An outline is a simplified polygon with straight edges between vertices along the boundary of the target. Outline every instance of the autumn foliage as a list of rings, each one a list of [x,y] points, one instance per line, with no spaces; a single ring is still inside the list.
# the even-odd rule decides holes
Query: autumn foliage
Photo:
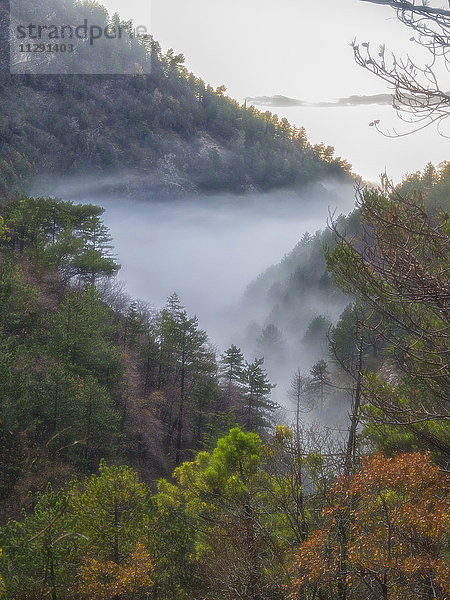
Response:
[[[432,464],[428,454],[413,453],[387,458],[382,455],[364,459],[360,468],[352,477],[339,479],[333,489],[333,503],[322,512],[324,526],[310,536],[295,553],[291,567],[290,599],[308,597],[307,589],[320,590],[333,598],[337,597],[335,587],[340,575],[345,572],[345,595],[350,599],[402,600],[422,598],[443,599],[449,592],[450,570],[444,560],[444,547],[449,524],[449,483],[439,468]],[[345,546],[342,542],[343,527],[348,531]]]
[[[118,564],[113,561],[100,560],[89,557],[84,559],[80,575],[80,581],[78,587],[78,593],[83,598],[101,600],[114,600],[122,598],[139,597],[138,593],[150,590],[153,584],[150,574],[154,568],[150,556],[143,546],[138,543],[131,554],[123,564]]]

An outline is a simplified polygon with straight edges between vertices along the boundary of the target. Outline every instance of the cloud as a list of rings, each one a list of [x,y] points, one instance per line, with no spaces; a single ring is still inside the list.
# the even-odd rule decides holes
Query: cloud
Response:
[[[247,103],[257,106],[286,107],[299,106],[305,106],[308,104],[303,101],[296,99],[291,98],[281,95],[276,95],[272,96],[268,96],[248,97],[246,99]]]
[[[341,98],[335,101],[331,102],[326,102],[316,103],[311,106],[325,107],[348,106],[371,105],[371,104],[382,105],[392,105],[392,94],[377,94],[375,95],[354,95],[347,97]]]
[[[366,105],[392,105],[392,94],[376,94],[374,95],[353,95],[332,101],[327,101],[312,103],[308,103],[299,99],[295,99],[280,95],[269,96],[247,97],[245,101],[255,106],[282,107],[291,107],[298,106],[327,108],[328,107],[348,107]]]

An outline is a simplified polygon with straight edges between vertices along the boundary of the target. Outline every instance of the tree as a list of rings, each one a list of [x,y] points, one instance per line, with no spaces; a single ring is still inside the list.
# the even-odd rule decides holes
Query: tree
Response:
[[[270,394],[275,385],[271,384],[263,367],[264,362],[264,358],[255,359],[252,363],[245,362],[244,379],[245,384],[244,403],[244,420],[246,429],[250,431],[262,431],[270,426],[273,413],[279,406],[270,399]]]
[[[149,526],[151,534],[151,552],[155,562],[155,567],[152,577],[154,584],[153,591],[154,597],[163,600],[170,600],[175,597],[184,600],[190,600],[196,596],[204,581],[204,575],[201,571],[197,559],[197,531],[195,526],[191,527],[191,521],[183,505],[171,501],[171,493],[167,494],[164,481],[160,480],[158,484],[158,492],[154,497],[154,505],[155,509]]]
[[[445,207],[450,195],[450,162],[444,161],[436,167],[431,163],[428,163],[422,171],[406,175],[403,180],[396,188],[399,195],[403,197],[408,196],[414,196],[422,198],[426,209],[429,214],[438,213]]]
[[[295,411],[296,431],[298,434],[300,423],[300,414],[303,413],[310,412],[314,407],[314,400],[308,392],[308,389],[311,383],[311,378],[307,375],[302,374],[301,370],[297,369],[291,381],[290,388],[288,393],[289,397],[294,403]]]
[[[364,356],[371,359],[372,363],[377,365],[382,355],[382,350],[386,348],[383,344],[381,329],[382,321],[381,316],[371,309],[351,302],[344,310],[335,326],[330,330],[329,340],[333,356],[336,362],[348,370],[358,357],[359,349],[360,333],[362,333],[362,339]],[[362,332],[358,331],[362,328]]]
[[[101,301],[99,292],[92,286],[67,292],[60,303],[57,315],[46,315],[47,321],[51,320],[48,348],[49,352],[56,357],[63,358],[69,363],[74,373],[85,374],[89,371],[98,377],[101,383],[108,383],[121,368],[119,354],[111,339],[115,330],[110,311]]]
[[[173,510],[184,515],[186,526],[190,528],[195,538],[196,555],[202,569],[204,590],[202,597],[230,600],[237,598],[248,600],[261,600],[267,597],[279,598],[274,593],[278,585],[269,574],[268,566],[272,568],[276,559],[274,543],[271,534],[272,525],[264,485],[260,486],[260,473],[263,457],[263,450],[259,436],[254,433],[246,433],[234,427],[229,434],[218,440],[216,448],[210,453],[200,452],[194,461],[184,463],[174,471],[174,484],[164,480],[159,481],[158,503],[167,510]]]
[[[231,403],[234,386],[240,390],[242,385],[242,381],[244,370],[244,364],[245,360],[240,348],[238,348],[233,344],[221,355],[219,374],[225,384],[228,403]]]
[[[327,261],[337,283],[345,292],[355,294],[361,302],[381,316],[383,324],[376,323],[377,333],[390,347],[400,381],[396,384],[385,381],[379,375],[366,374],[363,381],[363,393],[373,408],[370,412],[371,418],[407,433],[423,448],[433,450],[445,463],[449,455],[445,432],[448,416],[446,408],[450,377],[448,359],[448,342],[449,338],[448,301],[450,296],[448,276],[448,257],[450,249],[450,225],[448,214],[443,212],[433,216],[428,215],[420,199],[399,197],[395,190],[388,193],[368,191],[360,195],[360,206],[364,225],[359,239],[348,239],[334,227],[335,234],[340,241],[332,253],[327,252]]]
[[[83,242],[82,251],[72,261],[72,268],[78,270],[81,278],[93,285],[99,276],[110,276],[115,274],[120,269],[120,265],[115,261],[111,254],[112,246],[112,239],[107,228],[101,221],[98,215],[92,215],[84,220],[80,235]]]
[[[272,484],[268,486],[268,492],[274,499],[279,512],[284,515],[287,525],[287,530],[296,543],[301,543],[307,539],[308,527],[307,509],[305,500],[307,496],[305,483],[306,467],[306,454],[303,437],[304,433],[297,418],[295,433],[291,431],[288,427],[280,425],[276,427],[274,436],[267,452],[267,462],[266,469],[268,477]],[[309,490],[309,499],[312,495],[311,490]]]
[[[111,255],[112,241],[107,227],[99,220],[105,209],[91,205],[77,205],[52,198],[34,198],[20,196],[6,204],[3,210],[5,214],[8,234],[2,236],[1,241],[20,253],[27,252],[42,263],[55,268],[65,280],[77,277],[94,284],[98,276],[110,276],[116,273],[120,267]]]
[[[367,2],[388,6],[395,10],[398,20],[412,30],[413,36],[410,40],[424,48],[429,54],[429,61],[423,66],[419,66],[409,55],[405,58],[391,57],[386,56],[386,47],[382,45],[377,55],[370,51],[369,44],[353,42],[352,45],[356,62],[389,84],[394,90],[393,105],[400,117],[408,123],[415,123],[414,132],[435,122],[441,133],[443,123],[450,113],[450,95],[445,77],[450,65],[449,50],[450,20],[450,10],[443,9],[443,3],[434,2],[435,6],[430,3],[404,0],[361,0]],[[380,131],[378,120],[372,123]],[[384,134],[390,136],[389,132]]]
[[[322,315],[320,315],[313,318],[309,324],[303,338],[303,343],[307,348],[309,353],[315,357],[320,358],[326,357],[328,348],[327,338],[327,334],[331,326],[331,323],[328,318]]]
[[[315,363],[310,370],[311,379],[308,386],[308,392],[314,397],[313,403],[316,405],[315,398],[318,397],[320,404],[320,410],[323,411],[326,394],[326,390],[330,386],[328,366],[327,362],[322,359]]]
[[[152,509],[149,489],[139,481],[136,474],[127,467],[107,467],[103,462],[98,473],[83,481],[71,483],[67,490],[54,491],[50,484],[37,496],[33,509],[24,514],[21,522],[11,520],[1,532],[2,541],[5,553],[0,562],[0,570],[7,573],[6,581],[8,598],[35,598],[48,597],[54,600],[77,597],[100,598],[107,600],[132,597],[141,598],[138,594],[150,590],[153,583],[150,576],[154,566],[148,550],[150,532],[148,528]]]
[[[355,333],[357,329],[357,324],[358,316],[354,304],[350,303],[344,310],[340,316],[338,321],[332,329],[330,333],[330,345],[336,361],[343,366],[351,366],[354,360],[357,349],[356,344]]]
[[[146,541],[149,518],[149,506],[150,498],[148,488],[138,480],[137,474],[127,467],[108,467],[103,461],[100,466],[98,475],[94,474],[84,483],[82,492],[76,494],[73,503],[73,509],[77,523],[77,531],[87,538],[90,555],[95,558],[113,562],[118,565],[124,562],[136,549],[136,545]]]
[[[267,364],[277,366],[282,365],[286,358],[286,348],[282,333],[274,324],[268,324],[262,331],[256,342],[258,355],[264,358]]]
[[[147,597],[153,585],[151,574],[154,568],[150,555],[146,550],[143,545],[138,543],[121,566],[113,561],[104,561],[89,557],[85,558],[80,572],[79,581],[76,586],[76,590],[81,597],[90,600],[94,597],[98,600],[113,600],[144,597],[143,593]]]
[[[67,585],[77,568],[77,548],[82,539],[74,529],[68,509],[70,498],[65,491],[54,491],[51,485],[47,485],[46,490],[37,496],[34,509],[27,514],[25,512],[21,521],[10,520],[1,533],[4,552],[0,563],[5,579],[7,598],[36,598],[46,596],[54,600],[62,597]]]
[[[135,346],[138,338],[139,334],[143,332],[144,328],[141,316],[138,311],[138,307],[136,302],[132,302],[129,307],[125,320],[123,339],[123,343],[125,347],[129,346],[131,347]]]
[[[370,599],[395,600],[423,598],[444,599],[449,591],[449,570],[445,560],[445,538],[448,527],[449,488],[447,478],[426,454],[415,453],[386,458],[381,455],[365,458],[359,470],[353,476],[341,478],[333,487],[333,503],[322,511],[323,526],[312,534],[295,552],[291,566],[292,578],[290,597],[294,600],[309,589],[319,589],[323,597],[334,599],[342,557],[338,540],[338,527],[340,513],[349,512],[352,532],[346,555],[348,566],[345,583],[347,600]]]
[[[183,448],[186,425],[186,411],[188,402],[194,402],[196,398],[204,402],[211,398],[211,394],[203,395],[207,387],[213,395],[215,391],[212,387],[204,386],[216,372],[215,358],[207,346],[207,333],[199,328],[197,316],[189,317],[175,293],[168,299],[166,307],[161,313],[160,318],[158,335],[160,348],[160,366],[159,385],[161,386],[164,377],[173,384],[176,398],[174,404],[170,407],[167,415],[168,427],[168,442],[172,438],[175,442],[175,463],[179,465]],[[196,395],[201,386],[203,391]]]

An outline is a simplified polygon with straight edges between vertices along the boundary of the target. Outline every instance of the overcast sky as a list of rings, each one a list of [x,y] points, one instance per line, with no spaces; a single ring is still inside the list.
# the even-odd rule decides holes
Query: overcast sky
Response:
[[[356,37],[360,41],[370,41],[375,48],[384,41],[389,49],[404,55],[423,56],[410,40],[411,32],[398,22],[392,9],[356,0],[165,0],[101,0],[111,13],[117,11],[122,17],[146,26],[166,51],[170,47],[185,55],[188,68],[213,86],[225,84],[229,95],[242,101],[246,96],[279,94],[308,101],[324,101],[356,94],[374,94],[388,91],[384,83],[355,64],[349,43]],[[306,125],[308,137],[315,143],[321,141],[335,145],[338,152],[353,163],[363,176],[374,179],[380,172],[382,161],[376,164],[361,160],[360,148],[365,138],[372,141],[378,134],[367,127],[370,120],[379,117],[375,109],[360,117],[365,131],[357,133],[352,147],[347,126],[352,124],[350,109],[316,109],[320,112],[287,114],[296,125]],[[438,139],[437,133],[429,132],[414,139],[408,138],[401,144],[388,144],[389,140],[376,140],[373,155],[382,154],[384,160],[391,160],[392,175],[399,177],[409,165],[411,171],[422,167],[429,159],[436,163],[448,157],[448,140]],[[324,122],[329,119],[330,139],[318,139],[319,134],[323,137]],[[335,120],[342,120],[341,133],[336,128]],[[384,107],[383,116],[392,109]],[[283,109],[275,109],[278,114],[283,115]]]

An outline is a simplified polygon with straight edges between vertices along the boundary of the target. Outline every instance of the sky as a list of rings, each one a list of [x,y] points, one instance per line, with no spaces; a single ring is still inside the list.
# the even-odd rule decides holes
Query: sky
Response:
[[[350,42],[356,38],[360,41],[369,41],[376,49],[381,42],[398,54],[424,57],[416,45],[409,41],[412,33],[400,23],[391,9],[359,0],[322,0],[313,2],[302,0],[183,0],[101,0],[107,9],[148,28],[165,51],[170,48],[185,54],[187,68],[213,86],[226,85],[228,94],[242,102],[247,96],[269,96],[278,94],[313,102],[327,101],[356,94],[375,94],[388,92],[386,84],[354,63]],[[392,176],[398,181],[406,170],[413,171],[423,168],[429,160],[436,163],[448,158],[448,140],[440,137],[434,129],[413,137],[403,138],[401,143],[384,138],[369,128],[369,122],[381,117],[384,127],[402,132],[406,130],[390,107],[370,106],[356,113],[346,108],[328,108],[304,110],[273,109],[281,116],[287,116],[293,124],[306,127],[308,137],[313,143],[324,142],[335,146],[337,153],[350,161],[357,173],[373,182],[387,165]],[[361,151],[371,146],[367,154]]]
[[[361,92],[375,93],[384,91],[384,85],[360,69],[353,61],[349,43],[356,37],[381,42],[385,40],[393,41],[401,34],[403,29],[388,9],[356,0],[308,2],[304,0],[230,0],[226,2],[214,0],[104,0],[103,4],[111,11],[146,25],[164,48],[173,47],[175,51],[185,53],[187,66],[214,86],[225,84],[233,97],[280,94],[311,100],[322,100]]]

